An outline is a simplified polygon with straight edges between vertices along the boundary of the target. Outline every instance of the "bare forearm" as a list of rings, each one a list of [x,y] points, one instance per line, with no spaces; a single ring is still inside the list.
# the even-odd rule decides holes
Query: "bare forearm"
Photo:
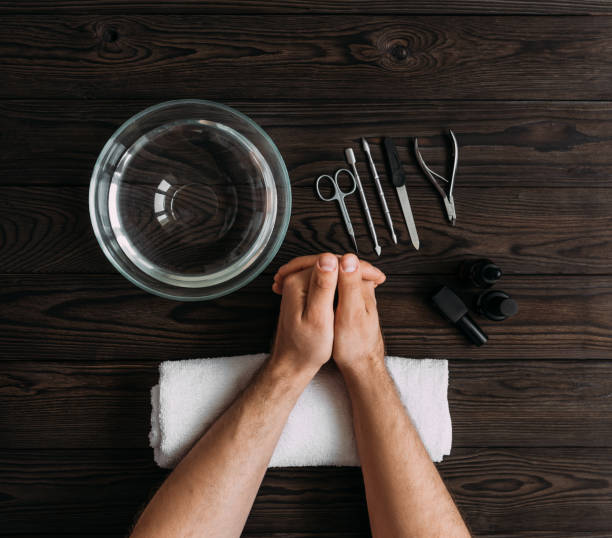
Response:
[[[373,535],[377,537],[419,537],[436,536],[461,537],[470,536],[453,501],[421,441],[419,436],[404,408],[393,382],[382,360],[378,360],[367,365],[359,371],[353,370],[343,372],[352,403],[355,432],[364,478],[367,500]]]
[[[297,399],[315,373],[307,370],[296,372],[281,360],[270,359],[252,383],[232,405],[213,425],[191,450],[162,486],[145,510],[135,528],[133,537],[202,536],[235,537],[240,535],[258,489],[286,420]]]

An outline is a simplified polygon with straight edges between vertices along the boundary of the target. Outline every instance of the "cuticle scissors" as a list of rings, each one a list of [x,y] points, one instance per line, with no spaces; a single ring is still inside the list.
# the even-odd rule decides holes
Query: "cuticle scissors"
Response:
[[[357,183],[355,178],[351,171],[347,169],[341,168],[335,172],[333,177],[328,174],[324,174],[318,177],[315,184],[317,194],[321,200],[327,202],[337,200],[345,225],[347,231],[353,242],[356,254],[358,250],[354,231],[346,205],[344,201],[345,197],[354,193],[357,187]],[[338,181],[339,176],[343,173],[345,173],[352,179],[352,188],[347,192],[342,190]],[[320,182],[324,179],[330,181],[334,190],[332,196],[326,197],[320,192]]]

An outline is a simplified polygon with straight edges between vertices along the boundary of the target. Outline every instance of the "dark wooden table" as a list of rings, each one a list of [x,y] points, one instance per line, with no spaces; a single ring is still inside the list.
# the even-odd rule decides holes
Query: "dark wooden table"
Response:
[[[0,0],[0,274],[0,535],[124,535],[140,507],[167,474],[155,467],[148,444],[149,394],[160,360],[266,351],[279,303],[269,290],[274,269],[294,256],[325,250],[342,252],[350,248],[335,206],[317,201],[311,188],[315,176],[343,164],[343,148],[367,135],[382,171],[379,137],[393,135],[400,148],[421,240],[421,252],[411,249],[395,195],[383,177],[401,244],[391,245],[379,210],[373,211],[384,251],[379,263],[389,276],[378,297],[389,354],[451,359],[449,396],[454,429],[453,452],[438,467],[476,536],[608,536],[612,535],[612,4],[607,0],[486,1],[270,0],[255,4],[244,0],[190,1]],[[285,244],[268,270],[243,290],[212,302],[182,304],[151,296],[128,283],[107,263],[94,238],[88,218],[88,183],[97,154],[117,126],[144,107],[164,100],[190,97],[214,99],[236,107],[259,122],[279,145],[293,183],[294,209]],[[306,468],[268,471],[245,531],[245,536],[363,536],[369,534],[360,470],[351,468]],[[453,283],[459,261],[480,254],[496,260],[506,272],[499,287],[518,299],[520,315],[504,323],[481,322],[491,341],[481,349],[472,348],[426,304],[429,293],[439,282]],[[457,227],[445,223],[438,197],[416,168],[408,137],[418,135],[433,166],[444,169],[444,128],[456,131],[462,151],[456,188]],[[359,244],[373,262],[366,227],[352,199]],[[375,192],[367,178],[367,194],[376,209]]]

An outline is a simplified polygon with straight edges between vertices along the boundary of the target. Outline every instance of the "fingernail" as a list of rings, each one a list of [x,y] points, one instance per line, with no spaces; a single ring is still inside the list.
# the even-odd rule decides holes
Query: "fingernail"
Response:
[[[337,267],[337,258],[330,254],[325,254],[320,256],[318,260],[318,264],[319,268],[323,271],[328,272],[334,271]]]
[[[351,256],[345,257],[342,261],[342,268],[344,272],[348,272],[349,273],[353,272],[357,269],[358,265],[358,259],[356,256],[352,255]]]

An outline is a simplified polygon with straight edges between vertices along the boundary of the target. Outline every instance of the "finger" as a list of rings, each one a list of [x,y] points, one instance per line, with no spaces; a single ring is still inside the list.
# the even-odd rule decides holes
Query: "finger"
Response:
[[[371,282],[366,281],[362,281],[362,290],[366,311],[369,313],[373,313],[377,312],[377,303],[375,293],[375,285]]]
[[[286,276],[296,271],[300,271],[304,269],[312,267],[316,263],[318,255],[311,255],[309,256],[303,256],[292,260],[286,264],[280,267],[274,277],[273,291],[278,294],[282,294],[283,281]],[[375,286],[382,284],[386,279],[386,275],[368,262],[362,260],[360,263],[363,279],[374,282]],[[337,255],[338,259],[341,256]]]
[[[287,275],[297,271],[312,267],[316,263],[318,255],[309,255],[305,256],[297,257],[280,267],[274,277],[275,281],[283,279]]]
[[[305,308],[309,281],[311,270],[306,268],[306,270],[290,274],[286,279],[282,292],[281,313],[289,316],[293,319],[301,319]]]
[[[293,272],[302,270],[313,266],[316,262],[319,255],[306,255],[308,256],[297,257],[280,267],[274,277],[275,282],[282,280],[287,275]],[[385,274],[377,268],[365,261],[361,261],[363,278],[367,280],[371,280],[379,284],[383,283],[386,278]],[[340,259],[340,255],[335,255],[339,257]]]
[[[371,277],[364,279],[374,282],[374,288],[386,281],[386,274],[379,269],[374,266],[368,264],[374,271],[368,269],[368,273]]]
[[[383,283],[386,279],[386,275],[379,269],[368,262],[360,259],[360,265],[362,277],[363,280],[373,282],[375,287],[378,285]]]
[[[312,267],[316,262],[317,255],[309,255],[295,258],[286,264],[280,267],[274,277],[274,282],[272,288],[273,292],[279,294],[283,294],[283,285],[285,278],[292,274]]]
[[[305,314],[306,318],[313,321],[323,319],[329,313],[333,314],[333,306],[338,277],[338,257],[329,253],[324,253],[319,256],[312,270],[306,303]]]
[[[365,308],[362,287],[362,277],[359,259],[353,254],[345,254],[340,261],[340,267],[338,279],[338,310],[345,312],[351,312],[351,311]]]

